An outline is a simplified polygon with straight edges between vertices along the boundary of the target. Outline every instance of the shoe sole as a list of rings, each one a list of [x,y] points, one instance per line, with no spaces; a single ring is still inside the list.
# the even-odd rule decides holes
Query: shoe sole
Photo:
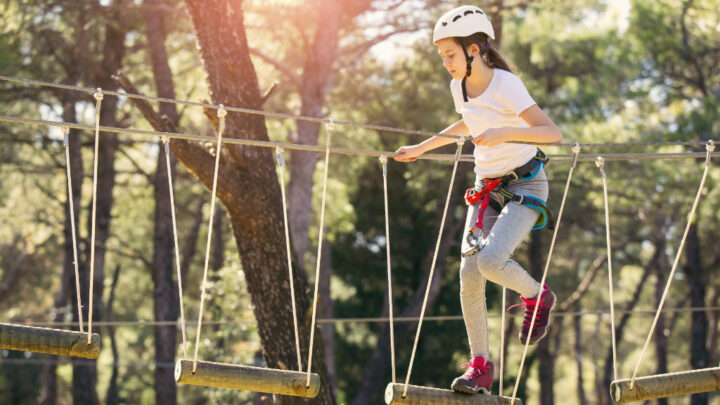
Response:
[[[531,345],[533,345],[537,343],[545,337],[549,331],[552,325],[548,324],[543,334],[537,338],[535,339],[531,339],[529,343]],[[548,318],[550,317],[557,304],[557,298],[554,292],[550,291],[553,296],[553,304],[548,314]],[[523,338],[520,339],[522,344],[526,343],[527,336],[524,340]]]
[[[466,386],[459,382],[454,381],[451,387],[452,390],[459,393],[470,394],[476,394],[481,393],[485,395],[489,395],[490,393],[488,389],[484,387],[479,386],[475,389]]]

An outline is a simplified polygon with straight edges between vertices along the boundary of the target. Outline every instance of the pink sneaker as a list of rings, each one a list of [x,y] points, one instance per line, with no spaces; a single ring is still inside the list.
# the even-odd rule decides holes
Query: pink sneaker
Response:
[[[529,335],[531,335],[529,344],[534,344],[545,337],[550,327],[550,315],[555,306],[556,300],[555,294],[549,290],[548,286],[544,285],[543,291],[540,298],[528,299],[520,296],[522,304],[517,304],[524,307],[525,311],[523,324],[519,334],[519,338],[522,344],[525,344]],[[539,306],[532,332],[530,332],[530,326],[535,306]]]
[[[493,383],[494,367],[493,363],[480,356],[472,357],[470,362],[462,365],[463,368],[467,368],[466,372],[461,376],[455,379],[451,386],[453,391],[464,393],[473,394],[477,393],[481,391],[485,394],[489,394]]]

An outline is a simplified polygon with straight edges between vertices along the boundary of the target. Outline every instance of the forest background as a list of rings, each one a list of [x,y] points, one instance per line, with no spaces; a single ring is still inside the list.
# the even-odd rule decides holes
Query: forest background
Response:
[[[288,152],[287,189],[302,350],[306,363],[313,285],[319,284],[318,323],[313,366],[324,382],[320,396],[313,401],[189,386],[176,386],[173,377],[174,360],[183,356],[165,153],[160,138],[100,133],[94,279],[95,330],[102,335],[102,353],[96,362],[3,350],[0,359],[0,404],[269,404],[378,404],[391,375],[388,323],[357,318],[388,317],[382,170],[377,158],[310,152]],[[136,91],[142,94],[434,132],[457,120],[448,88],[449,78],[430,40],[434,20],[461,2],[400,0],[186,0],[8,0],[0,3],[0,75],[110,90]],[[720,3],[713,0],[494,0],[474,2],[492,16],[496,41],[539,104],[562,129],[566,142],[602,143],[718,140],[720,132]],[[200,359],[294,369],[296,362],[279,182],[272,149],[225,144],[222,151]],[[0,310],[2,321],[77,328],[77,310],[63,138],[59,128],[4,123],[0,123]],[[604,210],[601,174],[592,162],[578,163],[547,279],[560,300],[550,335],[529,352],[518,395],[528,404],[608,404],[612,367]],[[669,274],[702,172],[704,159],[611,161],[607,163],[617,330],[619,376],[631,376]],[[720,236],[720,173],[714,161],[672,287],[640,374],[703,368],[719,364]],[[388,162],[394,316],[418,317],[427,283],[452,167],[449,162],[423,160],[409,164]],[[460,163],[429,297],[427,315],[455,317],[424,322],[411,383],[446,388],[469,356],[459,301],[459,245],[465,214],[462,192],[472,184],[472,164]],[[215,144],[175,140],[170,143],[188,340],[194,344],[210,211]],[[167,103],[137,104],[125,97],[104,96],[99,122],[105,126],[216,135],[215,110]],[[1,81],[1,115],[95,125],[95,102],[91,94]],[[69,150],[78,231],[81,296],[87,320],[93,163],[93,131],[71,130]],[[230,112],[225,137],[325,145],[325,130],[319,123]],[[392,151],[423,137],[337,125],[331,143],[338,147]],[[547,257],[551,232],[535,231],[513,256],[539,279]],[[522,351],[516,337],[521,318],[510,313],[507,324],[505,394],[511,393]],[[396,323],[397,379],[405,379],[417,321]],[[562,159],[549,163],[550,205],[557,212],[570,164]],[[500,287],[487,284],[493,357],[500,353]],[[583,147],[582,153],[705,151],[704,147],[666,146]],[[315,281],[323,171],[327,163],[329,174],[319,279]],[[720,404],[718,393],[655,401],[659,404]],[[544,147],[548,154],[570,154],[570,147]],[[128,77],[122,86],[114,77],[121,70]]]

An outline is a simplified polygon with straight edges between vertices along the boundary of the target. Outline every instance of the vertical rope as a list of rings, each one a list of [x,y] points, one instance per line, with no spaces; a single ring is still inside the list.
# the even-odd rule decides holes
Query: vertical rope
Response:
[[[665,301],[682,253],[689,230],[694,220],[696,210],[702,193],[711,162],[711,154],[715,148],[715,144],[711,139],[706,146],[706,154],[705,167],[695,199],[689,215],[687,224],[667,282],[654,319],[652,325],[632,376],[629,390],[633,389],[638,370],[655,329]]]
[[[610,222],[607,187],[607,177],[604,168],[605,163],[603,158],[599,156],[597,159],[596,164],[602,174],[604,197],[605,218],[606,228],[606,238],[608,265],[608,274],[609,290],[610,306],[611,328],[611,335],[613,362],[614,379],[618,380],[617,361],[616,326],[615,325],[614,298],[614,287],[612,265],[610,227],[609,222]]]
[[[298,367],[298,371],[302,371],[301,355],[298,328],[294,286],[294,281],[291,254],[291,250],[287,212],[287,206],[285,189],[284,170],[285,165],[284,150],[283,148],[278,146],[276,149],[276,157],[280,175],[280,183],[282,199],[284,223],[284,228],[289,276],[293,322],[295,338],[297,359]]]
[[[94,154],[93,173],[92,217],[91,224],[91,235],[90,239],[91,243],[90,268],[89,293],[89,304],[88,325],[87,344],[91,344],[92,340],[93,299],[94,287],[95,243],[96,214],[97,180],[98,161],[99,141],[100,111],[103,98],[102,88],[98,88],[94,95],[96,102],[95,119],[96,117]]]
[[[396,369],[395,358],[394,335],[394,320],[392,282],[391,257],[389,219],[388,188],[387,183],[387,156],[382,154],[379,158],[382,165],[383,173],[383,184],[384,198],[386,242],[387,272],[388,288],[389,317],[390,325],[389,323],[390,340],[392,375],[392,383],[396,384]]]
[[[425,311],[435,268],[437,258],[442,236],[453,187],[458,164],[461,154],[463,145],[466,139],[465,137],[457,138],[457,143],[458,147],[454,159],[454,163],[444,209],[432,262],[427,285],[415,338],[409,365],[402,397],[403,399],[407,396],[408,387],[415,356],[423,321]]]
[[[323,184],[320,219],[319,230],[318,249],[316,266],[313,304],[311,328],[310,344],[309,348],[306,387],[310,387],[313,347],[314,341],[318,292],[320,272],[321,258],[324,230],[324,219],[326,199],[327,179],[328,175],[330,146],[332,132],[334,129],[334,123],[331,119],[326,125],[326,138],[325,163],[323,179]]]
[[[66,161],[66,167],[68,191],[68,198],[70,214],[71,229],[71,233],[73,248],[73,260],[75,275],[75,281],[77,305],[78,310],[79,328],[80,332],[84,334],[80,287],[80,278],[78,264],[76,233],[75,223],[74,208],[71,174],[71,170],[69,150],[69,127],[63,125],[61,129],[64,136],[64,145]]]
[[[171,169],[170,152],[169,143],[171,139],[163,135],[162,139],[166,159],[166,163],[168,178],[169,194],[172,219],[176,266],[178,288],[179,294],[179,303],[181,319],[181,326],[183,346],[184,359],[187,359],[188,355],[187,351],[186,322],[184,312],[184,307],[182,283],[181,267],[176,219],[172,173]]]
[[[500,347],[499,351],[500,355],[499,386],[499,393],[498,395],[502,396],[503,392],[504,384],[504,367],[505,351],[504,353],[505,345],[505,329],[506,317],[505,310],[507,303],[507,288],[503,286],[502,294],[501,315],[501,326]]]
[[[574,170],[576,166],[580,149],[580,145],[576,144],[572,147],[573,157],[560,206],[556,223],[548,255],[540,284],[539,291],[537,296],[539,301],[541,296],[546,279],[553,252],[563,213]],[[511,400],[511,404],[514,404],[517,394],[525,360],[529,346],[530,340],[533,333],[529,333],[525,344]],[[533,330],[538,310],[541,305],[536,305],[533,312],[530,325],[530,332]]]
[[[200,308],[198,318],[198,323],[193,362],[192,373],[196,373],[199,349],[199,344],[201,333],[202,321],[204,309],[204,304],[206,293],[206,285],[212,234],[212,226],[215,210],[215,204],[217,184],[222,143],[222,137],[225,127],[225,119],[227,112],[222,104],[220,104],[217,111],[217,115],[219,119],[216,148],[216,157],[214,169],[213,184],[212,189],[208,230],[208,234],[204,267],[203,278],[201,288],[201,295]]]

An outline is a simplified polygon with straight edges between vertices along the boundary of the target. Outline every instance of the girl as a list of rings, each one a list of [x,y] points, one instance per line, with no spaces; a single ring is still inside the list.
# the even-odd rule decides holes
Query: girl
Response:
[[[461,301],[471,352],[471,361],[464,365],[468,370],[452,382],[452,390],[466,393],[489,392],[493,382],[494,366],[489,357],[488,330],[485,296],[486,278],[520,293],[526,315],[519,336],[523,344],[530,335],[530,343],[534,344],[546,335],[556,298],[545,284],[539,297],[540,285],[517,263],[508,257],[531,230],[543,227],[550,218],[544,202],[548,194],[548,185],[543,166],[547,159],[536,147],[516,142],[551,143],[563,141],[561,131],[536,104],[519,78],[511,72],[507,63],[488,40],[495,37],[489,17],[477,6],[462,6],[449,11],[440,18],[435,27],[433,39],[445,67],[452,77],[450,87],[456,110],[463,118],[440,132],[445,134],[471,136],[474,150],[476,180],[475,187],[466,193],[466,201],[469,205],[460,267]],[[396,151],[395,160],[409,163],[429,150],[454,142],[454,138],[435,136],[419,144],[401,147]],[[535,306],[539,307],[534,327],[530,332],[530,322]]]

